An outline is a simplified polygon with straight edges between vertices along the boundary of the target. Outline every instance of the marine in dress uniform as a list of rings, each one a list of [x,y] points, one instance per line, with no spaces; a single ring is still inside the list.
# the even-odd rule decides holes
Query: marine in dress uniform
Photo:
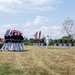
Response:
[[[73,46],[72,45],[72,40],[69,40],[69,47]]]
[[[74,47],[75,45],[75,38],[74,40]]]
[[[42,47],[44,43],[44,39],[41,39],[41,45]]]
[[[57,46],[57,40],[55,38],[54,45]]]
[[[60,39],[59,42],[59,46],[62,46],[62,39]]]
[[[66,48],[68,41],[67,40],[64,40],[64,45]]]
[[[20,50],[24,50],[24,39],[22,35],[20,34],[19,34],[20,46],[21,47]]]
[[[8,42],[8,36],[6,34],[4,37],[4,44],[1,49],[1,51],[4,50],[6,50],[8,46],[7,44]]]
[[[46,49],[48,49],[50,38],[49,40],[49,36],[47,36],[46,39]]]

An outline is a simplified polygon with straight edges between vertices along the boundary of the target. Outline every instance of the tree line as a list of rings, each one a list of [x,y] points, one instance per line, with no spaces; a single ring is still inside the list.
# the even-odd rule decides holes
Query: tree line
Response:
[[[71,35],[67,36],[63,36],[61,39],[63,44],[65,39],[66,40],[68,40],[66,41],[72,40],[72,47],[74,43],[74,40],[71,36]],[[26,45],[33,45],[33,44],[35,40],[34,38],[30,38],[29,40],[27,37],[24,43]],[[60,39],[51,39],[50,40],[49,46],[54,46],[55,42],[55,40],[57,40],[57,47],[59,45],[60,41]],[[44,47],[46,45],[45,38],[46,37],[44,37],[40,39],[40,42],[43,38],[44,40]]]
[[[74,20],[73,20],[69,18],[67,18],[62,25],[61,29],[62,28],[61,30],[64,35],[66,34],[66,36],[63,36],[61,39],[63,42],[64,44],[64,40],[68,40],[66,41],[72,40],[72,46],[74,44],[74,40],[75,38],[72,37],[75,36],[75,25]],[[33,44],[35,40],[34,38],[28,38],[30,39],[26,38],[25,37],[25,41],[24,44],[27,45],[33,45]],[[54,45],[55,41],[54,39],[50,39],[50,41],[49,46],[50,46]],[[45,38],[45,37],[41,38],[40,37],[40,42],[43,38],[44,40],[44,47],[46,45]],[[60,39],[56,39],[57,40],[57,44],[58,46],[59,42]],[[5,42],[2,41],[1,47],[2,45],[2,44]]]

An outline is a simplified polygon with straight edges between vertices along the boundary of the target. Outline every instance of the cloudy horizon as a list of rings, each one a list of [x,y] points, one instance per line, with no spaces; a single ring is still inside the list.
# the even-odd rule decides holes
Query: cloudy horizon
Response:
[[[0,0],[0,36],[2,39],[7,29],[15,29],[19,30],[23,32],[23,36],[27,37],[28,38],[34,38],[34,34],[38,31],[41,31],[42,35],[47,36],[47,35],[51,36],[52,39],[56,39],[60,38],[66,34],[63,34],[61,30],[62,29],[62,25],[65,19],[67,19],[67,17],[71,18],[71,19],[75,20],[75,12],[74,14],[75,10],[74,8],[75,6],[75,1],[73,0],[68,0],[70,1],[66,0],[67,1],[63,0],[26,0],[28,1],[24,0]]]

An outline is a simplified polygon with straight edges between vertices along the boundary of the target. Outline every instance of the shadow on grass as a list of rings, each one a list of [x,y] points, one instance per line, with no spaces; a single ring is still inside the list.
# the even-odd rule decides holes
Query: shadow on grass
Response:
[[[26,52],[31,50],[19,50],[17,51],[15,50],[10,52]]]
[[[17,50],[19,51],[13,50],[12,51],[6,50],[0,50],[1,53],[2,51],[5,52],[26,52],[31,50]]]
[[[58,50],[63,49],[70,49],[72,47],[50,47],[47,49],[58,49],[56,50],[60,49]]]

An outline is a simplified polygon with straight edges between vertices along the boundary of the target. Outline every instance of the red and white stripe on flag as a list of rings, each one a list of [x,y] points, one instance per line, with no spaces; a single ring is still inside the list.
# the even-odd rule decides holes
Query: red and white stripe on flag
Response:
[[[34,35],[35,39],[37,39],[37,35],[38,33],[37,31]]]

